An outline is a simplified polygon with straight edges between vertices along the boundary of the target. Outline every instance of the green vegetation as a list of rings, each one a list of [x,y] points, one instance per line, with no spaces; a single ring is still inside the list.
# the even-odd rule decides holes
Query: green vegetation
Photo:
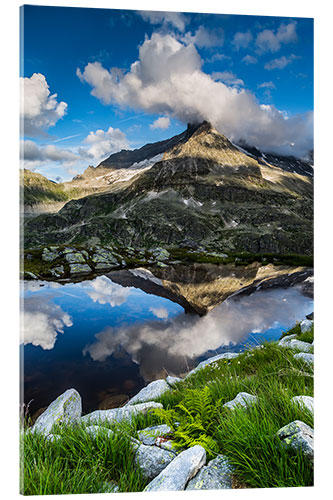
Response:
[[[94,437],[85,432],[84,425],[78,425],[55,429],[56,433],[62,437],[58,441],[50,442],[41,435],[34,435],[26,431],[22,440],[22,454],[24,458],[21,483],[23,494],[28,495],[80,493],[97,493],[107,491],[115,482],[119,487],[120,491],[141,491],[145,484],[139,471],[135,468],[133,463],[134,453],[128,434],[118,427],[113,427],[114,433],[110,439],[103,430]]]
[[[197,251],[193,251],[183,248],[167,248],[171,255],[176,260],[180,260],[191,263],[200,263],[223,264],[234,263],[240,266],[245,266],[255,262],[261,262],[265,264],[271,263],[275,265],[285,265],[296,266],[313,267],[313,256],[309,255],[287,254],[284,255],[271,253],[262,253],[236,252],[228,252],[226,258],[219,254]]]
[[[84,424],[54,429],[62,437],[59,441],[51,442],[42,437],[26,432],[21,436],[24,442],[22,472],[22,482],[24,495],[101,492],[109,483],[117,483],[120,491],[142,491],[146,484],[133,462],[134,453],[128,436],[135,437],[138,430],[160,423],[168,423],[174,430],[173,436],[174,444],[181,449],[199,443],[206,449],[209,459],[224,453],[234,468],[234,485],[253,488],[309,486],[313,484],[313,464],[299,452],[285,448],[275,434],[280,428],[295,420],[300,420],[313,427],[313,415],[305,408],[292,404],[291,398],[300,395],[313,396],[313,368],[304,362],[293,357],[295,350],[279,347],[274,341],[245,352],[230,360],[221,360],[198,371],[191,376],[176,384],[174,390],[166,393],[159,399],[164,408],[144,416],[139,414],[130,422],[115,426],[104,422],[103,427],[112,429],[115,433],[110,439],[101,433],[96,439],[84,433]],[[240,392],[247,392],[258,397],[258,402],[247,408],[238,408],[231,410],[223,406]],[[298,339],[312,341],[313,329],[306,335],[301,333],[300,327],[298,324],[282,336],[296,333]]]
[[[93,189],[70,187],[72,188],[68,188],[63,184],[54,182],[49,180],[41,174],[32,172],[28,169],[20,170],[20,183],[22,190],[22,197],[24,205],[33,206],[39,203],[49,203],[67,201],[78,198],[91,193]]]
[[[210,401],[215,401],[216,409],[211,416],[210,425],[205,419],[205,431],[216,443],[208,447],[204,440],[200,443],[208,453],[213,456],[215,451],[226,455],[234,466],[236,480],[245,487],[279,487],[311,485],[313,480],[313,469],[308,460],[301,455],[285,449],[275,434],[281,427],[294,420],[301,420],[313,427],[313,417],[311,413],[292,404],[290,400],[297,395],[313,395],[313,370],[302,361],[294,359],[292,350],[278,347],[275,343],[268,343],[246,352],[234,359],[218,362],[201,370],[183,382],[178,383],[174,391],[166,394],[159,400],[164,404],[165,412],[155,412],[162,421],[170,422],[170,416],[181,422],[185,411],[177,405],[185,406],[192,416],[197,417],[210,411]],[[258,396],[259,402],[248,409],[241,408],[233,410],[223,407],[223,404],[233,399],[240,392],[245,392]],[[201,408],[190,403],[192,397],[195,393],[197,401],[201,400]],[[175,435],[175,443],[184,444],[185,437]],[[188,440],[192,437],[191,432],[187,432]],[[181,429],[186,435],[186,427]]]

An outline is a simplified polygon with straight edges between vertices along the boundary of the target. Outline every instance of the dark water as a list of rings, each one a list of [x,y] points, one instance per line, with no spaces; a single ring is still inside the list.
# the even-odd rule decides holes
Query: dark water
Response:
[[[313,310],[313,301],[303,296],[297,288],[257,291],[251,295],[227,300],[202,317],[192,314],[185,314],[183,307],[165,298],[146,293],[139,289],[118,285],[103,275],[93,280],[79,283],[25,282],[23,286],[24,306],[21,352],[24,398],[25,404],[32,400],[31,413],[46,406],[61,393],[72,386],[82,395],[84,413],[98,408],[117,406],[141,389],[147,382],[170,374],[177,375],[185,372],[195,366],[198,361],[227,350],[240,351],[251,345],[260,343],[264,340],[278,339],[281,333]]]

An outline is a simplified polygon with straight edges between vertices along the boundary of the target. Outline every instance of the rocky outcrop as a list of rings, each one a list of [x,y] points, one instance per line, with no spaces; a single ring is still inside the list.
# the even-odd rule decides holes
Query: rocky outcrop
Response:
[[[78,422],[81,416],[82,410],[82,404],[80,394],[74,389],[68,389],[48,406],[48,407],[37,419],[32,429],[33,432],[39,432],[46,435],[50,434],[54,425],[61,425],[72,424]]]
[[[310,396],[294,396],[291,401],[301,407],[305,407],[308,410],[313,414],[314,412],[314,398]]]
[[[142,444],[137,449],[135,455],[135,459],[136,463],[145,479],[151,480],[161,473],[175,458],[175,454],[169,451],[160,448],[155,446],[149,446]]]
[[[132,417],[138,414],[147,414],[150,410],[163,407],[162,404],[154,402],[148,402],[125,407],[112,409],[108,410],[96,410],[91,413],[81,417],[81,421],[85,423],[93,424],[97,424],[106,421],[110,423],[120,422],[125,420],[130,421]]]
[[[199,445],[197,445],[180,453],[153,481],[148,484],[144,490],[145,492],[154,491],[177,491],[184,490],[186,485],[191,478],[195,476],[195,475],[206,462],[206,453],[204,448]]]
[[[24,235],[26,249],[42,245],[79,242],[87,244],[91,238],[99,238],[102,244],[107,245],[118,242],[124,247],[130,245],[136,247],[178,247],[183,245],[194,248],[200,244],[204,249],[222,253],[233,251],[257,253],[267,253],[312,255],[312,229],[313,209],[312,178],[285,171],[268,163],[259,162],[250,155],[238,148],[209,124],[203,123],[182,134],[180,139],[166,141],[164,155],[147,168],[139,169],[135,175],[130,175],[131,171],[124,172],[123,182],[110,176],[106,182],[104,191],[70,201],[56,214],[43,215],[27,220]],[[144,148],[135,151],[118,153],[113,159],[111,164],[107,162],[83,175],[88,186],[95,187],[94,183],[99,176],[106,177],[129,163],[124,157],[141,157]],[[78,186],[81,180],[75,179]],[[155,146],[149,145],[149,151]]]
[[[170,386],[164,379],[160,379],[155,381],[154,381],[149,384],[127,402],[125,406],[130,406],[140,402],[143,403],[143,402],[152,401],[160,397],[166,392],[170,390]]]
[[[230,409],[230,410],[234,410],[236,408],[243,407],[247,408],[256,403],[257,403],[258,399],[256,396],[249,394],[245,392],[239,392],[234,399],[224,404],[223,406]]]
[[[146,445],[150,445],[150,446],[154,445],[157,438],[168,434],[172,431],[170,427],[165,424],[161,424],[163,425],[154,426],[146,428],[138,432],[138,437],[141,442]]]
[[[310,353],[301,352],[299,353],[294,354],[294,358],[296,359],[300,359],[306,363],[309,364],[313,364],[314,362],[314,355]]]
[[[233,470],[227,457],[219,454],[215,459],[211,460],[207,465],[201,468],[194,478],[189,481],[185,489],[186,490],[207,490],[228,489],[232,489],[232,476]]]
[[[296,338],[292,336],[288,336],[289,338],[286,337],[281,340],[278,345],[280,346],[289,348],[293,349],[297,349],[303,352],[307,352],[311,351],[312,347],[311,343],[301,341],[296,339]],[[294,338],[290,338],[290,337],[292,337]]]
[[[192,370],[188,373],[186,377],[187,377],[191,376],[207,366],[221,360],[229,360],[237,357],[241,353],[237,353],[227,352],[207,359],[201,362]]]
[[[303,422],[297,420],[290,423],[285,426],[278,431],[277,435],[284,444],[295,451],[302,453],[312,460],[314,456],[314,432],[312,428]]]

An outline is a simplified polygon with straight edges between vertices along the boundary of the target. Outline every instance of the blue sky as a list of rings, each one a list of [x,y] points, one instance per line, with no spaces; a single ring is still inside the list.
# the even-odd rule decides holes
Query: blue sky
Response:
[[[188,121],[210,120],[215,127],[234,141],[242,139],[263,149],[302,156],[312,147],[313,93],[313,19],[228,15],[165,13],[161,12],[32,6],[23,6],[22,11],[22,35],[21,80],[24,91],[22,146],[25,167],[41,173],[51,179],[68,180],[91,164],[95,166],[112,153],[124,148],[138,148],[146,143],[164,139],[182,131]]]

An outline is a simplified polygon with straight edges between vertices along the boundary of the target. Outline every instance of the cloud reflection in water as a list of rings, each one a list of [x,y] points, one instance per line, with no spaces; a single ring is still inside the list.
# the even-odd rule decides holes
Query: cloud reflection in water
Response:
[[[92,359],[96,361],[103,361],[121,345],[140,366],[142,376],[147,380],[153,379],[160,375],[163,368],[172,373],[179,373],[187,369],[187,360],[194,360],[208,351],[215,350],[221,347],[242,342],[249,333],[258,333],[263,332],[279,324],[287,327],[309,312],[309,301],[296,289],[257,291],[252,295],[228,300],[215,308],[204,317],[181,314],[168,321],[151,321],[118,328],[107,327],[95,335],[96,341],[91,344],[87,344],[83,350],[83,354],[89,353]]]

